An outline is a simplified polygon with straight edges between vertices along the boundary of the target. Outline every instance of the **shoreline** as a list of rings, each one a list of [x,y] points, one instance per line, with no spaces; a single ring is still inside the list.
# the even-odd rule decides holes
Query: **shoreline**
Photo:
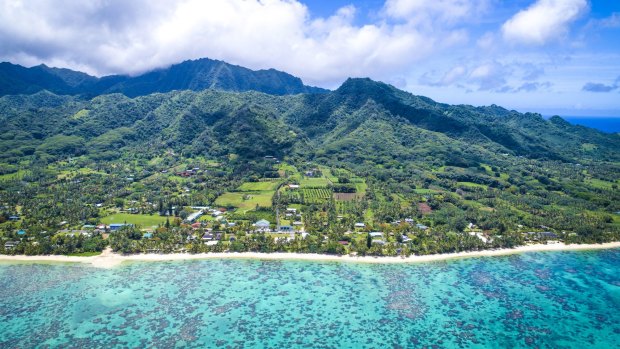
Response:
[[[132,261],[137,262],[155,262],[193,260],[222,259],[248,259],[271,260],[297,260],[327,262],[333,261],[338,262],[350,262],[383,264],[404,263],[417,263],[466,258],[501,256],[530,252],[595,250],[620,248],[620,241],[601,244],[572,244],[568,245],[560,243],[546,245],[542,244],[525,245],[510,249],[502,249],[428,255],[404,257],[388,257],[337,255],[290,253],[269,253],[247,252],[236,253],[232,252],[191,254],[186,253],[168,254],[145,254],[123,255],[111,252],[108,248],[99,255],[90,257],[83,257],[52,255],[34,256],[14,255],[0,255],[0,262],[65,263],[79,263],[88,264],[98,268],[112,268],[120,265],[124,262]]]

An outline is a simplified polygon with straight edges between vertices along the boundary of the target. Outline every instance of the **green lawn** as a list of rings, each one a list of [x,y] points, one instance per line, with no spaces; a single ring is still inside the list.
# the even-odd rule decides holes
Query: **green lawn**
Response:
[[[319,167],[323,174],[323,176],[333,183],[337,183],[338,182],[338,178],[333,174],[330,168],[323,166],[319,166]]]
[[[364,182],[354,182],[355,186],[357,195],[359,198],[363,197],[366,193],[367,188],[367,184]]]
[[[262,207],[272,207],[272,201],[273,191],[266,191],[264,192],[246,192],[242,193],[234,192],[228,192],[223,194],[216,199],[215,204],[216,206],[220,206],[227,207],[232,206],[246,211],[251,210],[255,208],[257,204]],[[244,200],[244,196],[249,196],[248,200]]]
[[[8,180],[21,179],[26,173],[26,171],[24,170],[19,170],[19,171],[12,173],[0,175],[0,181],[3,180]]]
[[[438,192],[437,190],[429,189],[416,189],[413,191],[417,194],[433,194]]]
[[[74,253],[68,254],[68,256],[85,257],[97,256],[101,254],[101,252],[84,252],[80,253]]]
[[[303,187],[327,187],[330,182],[327,178],[322,177],[318,178],[310,178],[306,177],[300,180],[300,185]]]
[[[612,189],[613,182],[604,181],[604,180],[597,179],[591,178],[593,179],[585,179],[585,183],[595,188],[604,189],[608,190]]]
[[[278,187],[279,183],[278,181],[264,181],[260,182],[246,182],[241,185],[237,190],[242,192],[259,191],[274,191]]]
[[[102,218],[100,223],[106,224],[121,223],[125,223],[137,225],[143,227],[143,228],[156,226],[160,224],[164,224],[166,221],[166,217],[157,215],[145,215],[135,214],[121,213],[117,213]]]
[[[80,168],[76,170],[66,170],[60,171],[60,172],[57,176],[58,179],[65,179],[72,178],[79,174],[84,175],[89,174],[93,174],[108,175],[104,172],[99,172],[94,170],[90,168],[84,167],[85,168]]]
[[[479,188],[488,189],[488,187],[487,185],[479,184],[471,182],[457,182],[457,185],[465,187],[475,188]]]

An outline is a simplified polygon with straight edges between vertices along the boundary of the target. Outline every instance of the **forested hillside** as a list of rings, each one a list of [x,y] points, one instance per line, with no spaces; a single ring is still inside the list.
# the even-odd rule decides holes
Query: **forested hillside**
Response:
[[[507,110],[497,106],[481,107],[442,104],[369,79],[350,79],[334,92],[315,91],[302,85],[298,79],[273,71],[254,72],[252,77],[236,75],[225,65],[208,61],[222,68],[217,74],[196,62],[116,82],[91,98],[71,90],[71,85],[93,90],[105,80],[55,71],[53,81],[31,85],[26,78],[17,92],[28,93],[46,89],[32,94],[16,94],[6,90],[0,100],[0,179],[1,227],[7,240],[18,228],[33,232],[58,230],[59,223],[70,226],[95,225],[120,212],[156,217],[160,223],[186,219],[190,206],[226,208],[228,221],[251,224],[263,217],[274,223],[277,209],[294,207],[303,212],[302,230],[314,234],[325,234],[328,242],[348,241],[353,251],[367,242],[348,239],[346,232],[380,230],[402,243],[402,235],[416,233],[408,249],[417,254],[520,244],[539,232],[568,241],[607,241],[619,238],[620,212],[620,136],[570,124],[556,116],[546,121],[541,115]],[[343,251],[343,244],[320,245],[323,252]],[[49,87],[59,80],[70,86],[57,89]],[[386,248],[374,247],[373,253],[387,253]],[[240,93],[227,91],[261,90]]]

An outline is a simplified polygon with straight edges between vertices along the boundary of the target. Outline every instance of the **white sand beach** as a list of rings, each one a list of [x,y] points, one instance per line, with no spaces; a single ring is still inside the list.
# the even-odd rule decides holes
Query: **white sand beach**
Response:
[[[95,267],[102,268],[110,268],[118,266],[127,261],[169,261],[215,259],[232,259],[291,260],[325,261],[371,263],[414,263],[445,260],[461,258],[501,256],[519,253],[542,251],[565,251],[590,250],[620,248],[620,241],[602,244],[575,244],[567,245],[562,243],[548,244],[537,244],[522,246],[512,249],[502,249],[418,256],[402,257],[374,257],[370,256],[360,257],[347,255],[341,256],[318,254],[281,253],[257,253],[253,252],[233,253],[173,254],[146,254],[124,255],[113,253],[110,249],[103,251],[101,255],[89,257],[57,256],[53,255],[39,256],[19,256],[0,255],[0,262],[83,263],[90,264]]]

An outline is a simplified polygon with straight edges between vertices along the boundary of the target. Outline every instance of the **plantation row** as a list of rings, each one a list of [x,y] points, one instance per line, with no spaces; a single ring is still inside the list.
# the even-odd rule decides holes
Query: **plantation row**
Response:
[[[328,200],[332,197],[332,192],[330,189],[322,188],[318,188],[314,189],[303,189],[301,190],[303,202],[305,204],[317,204],[322,203]]]

